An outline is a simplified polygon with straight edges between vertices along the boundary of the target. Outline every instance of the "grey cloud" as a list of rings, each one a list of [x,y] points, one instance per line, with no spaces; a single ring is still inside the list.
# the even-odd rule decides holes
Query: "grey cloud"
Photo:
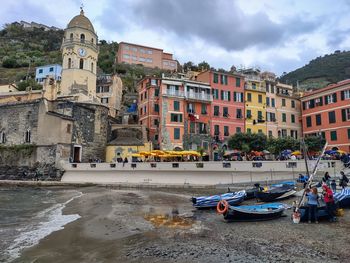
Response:
[[[197,37],[230,51],[242,49],[253,46],[267,46],[271,47],[290,37],[312,31],[318,26],[316,22],[303,21],[302,17],[287,18],[280,24],[273,22],[265,13],[258,13],[251,15],[247,15],[238,7],[234,1],[192,0],[194,1],[182,0],[173,1],[167,0],[143,0],[135,2],[131,6],[133,9],[133,18],[135,22],[146,27],[157,28],[165,33],[169,31],[175,33],[179,37]]]

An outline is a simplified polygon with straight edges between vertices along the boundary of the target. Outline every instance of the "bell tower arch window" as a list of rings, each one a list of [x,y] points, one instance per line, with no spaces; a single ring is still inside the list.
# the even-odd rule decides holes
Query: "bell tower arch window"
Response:
[[[73,33],[71,33],[70,36],[70,40],[72,43],[73,39]]]
[[[68,68],[69,70],[72,66],[72,62],[71,58],[68,58]]]
[[[85,60],[81,59],[80,60],[79,68],[82,69],[84,68],[84,61]]]
[[[31,143],[31,133],[30,129],[28,129],[25,134],[25,143]]]
[[[86,35],[82,34],[80,36],[80,41],[81,43],[85,43],[85,36]]]
[[[91,72],[94,72],[94,63],[91,63]]]
[[[94,42],[94,38],[92,38],[91,41],[92,45]]]

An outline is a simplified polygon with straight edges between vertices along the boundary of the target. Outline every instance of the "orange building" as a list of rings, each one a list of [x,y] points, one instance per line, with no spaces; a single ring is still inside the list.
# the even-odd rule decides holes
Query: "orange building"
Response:
[[[202,147],[205,151],[209,151],[211,139],[210,134],[210,123],[211,109],[210,105],[212,101],[211,88],[209,84],[190,80],[179,77],[164,77],[158,78],[147,77],[138,82],[139,102],[138,108],[139,112],[139,121],[141,125],[146,126],[148,130],[149,140],[153,142],[154,148],[165,150],[184,149],[191,149],[196,150]]]
[[[324,137],[328,142],[328,147],[331,149],[335,147],[348,152],[350,151],[350,80],[346,80],[330,85],[324,88],[316,90],[310,93],[306,93],[301,99],[302,105],[302,118],[303,132],[304,136],[317,135]]]
[[[173,59],[173,55],[169,53],[166,53],[161,49],[123,42],[120,42],[118,48],[117,59],[118,63],[141,64],[146,67],[152,68],[156,68],[174,71],[177,71],[178,62]]]

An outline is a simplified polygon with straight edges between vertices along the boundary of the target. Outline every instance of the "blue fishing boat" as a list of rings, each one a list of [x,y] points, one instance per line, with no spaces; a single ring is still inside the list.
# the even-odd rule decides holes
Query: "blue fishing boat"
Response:
[[[342,208],[349,208],[350,206],[350,188],[346,188],[341,191],[342,192],[334,193],[334,197],[338,202],[339,207]]]
[[[319,201],[319,204],[317,208],[318,220],[327,219],[331,218],[330,217],[328,211],[327,213],[327,208],[325,203],[323,201]],[[308,217],[309,209],[307,205],[299,207],[300,219],[301,222],[306,222],[308,221]]]
[[[223,208],[218,210],[222,211],[225,220],[230,221],[256,221],[269,220],[281,217],[283,213],[288,207],[287,205],[280,203],[268,203],[270,204],[254,205],[232,206],[228,206],[227,209]],[[225,206],[225,202],[221,202],[224,207]],[[220,204],[218,206],[222,205]]]
[[[243,202],[245,198],[246,194],[246,190],[241,190],[243,191],[235,192],[231,192],[220,195],[206,196],[196,197],[192,197],[192,202],[194,207],[199,208],[213,208],[217,206],[218,202],[222,200],[227,200],[228,204],[232,206],[237,205]]]

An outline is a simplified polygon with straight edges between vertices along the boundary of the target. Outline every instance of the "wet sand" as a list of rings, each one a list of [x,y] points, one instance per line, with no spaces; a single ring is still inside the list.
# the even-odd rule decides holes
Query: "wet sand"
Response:
[[[65,226],[65,229],[51,234],[34,247],[27,249],[16,262],[68,262],[72,263],[79,262],[204,262],[347,262],[350,257],[349,243],[350,239],[350,211],[346,210],[345,215],[336,223],[320,222],[320,224],[293,224],[290,218],[291,210],[286,211],[286,216],[276,220],[261,222],[252,222],[226,223],[221,215],[216,214],[214,210],[195,210],[189,200],[193,194],[212,193],[219,190],[187,190],[123,190],[100,187],[91,187],[82,189],[84,195],[68,204],[64,210],[64,214],[79,214],[81,218]],[[285,203],[292,204],[293,198],[285,201]]]

